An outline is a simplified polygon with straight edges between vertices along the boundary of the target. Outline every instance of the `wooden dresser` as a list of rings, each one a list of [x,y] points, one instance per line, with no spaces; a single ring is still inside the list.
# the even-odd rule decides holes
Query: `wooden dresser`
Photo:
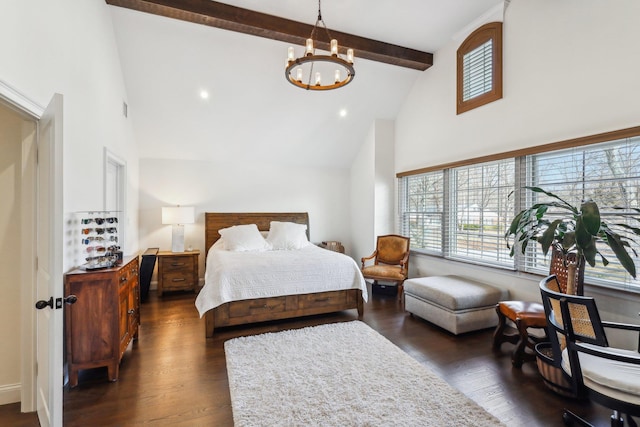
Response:
[[[158,283],[157,290],[159,296],[168,291],[176,291],[180,290],[195,291],[198,284],[198,260],[200,252],[198,249],[193,251],[179,252],[162,251],[157,254],[158,266]]]
[[[70,386],[75,387],[78,383],[78,370],[106,366],[109,380],[114,381],[118,379],[120,361],[130,342],[138,338],[138,327],[140,323],[139,298],[138,257],[125,257],[121,265],[112,268],[92,271],[74,270],[65,275],[65,295],[77,295],[77,302],[72,305],[65,305],[65,328],[66,350]]]

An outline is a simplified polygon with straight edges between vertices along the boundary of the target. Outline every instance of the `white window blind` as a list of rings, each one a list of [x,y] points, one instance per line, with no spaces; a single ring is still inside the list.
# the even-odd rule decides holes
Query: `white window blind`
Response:
[[[493,41],[491,39],[463,56],[463,77],[462,88],[463,86],[462,96],[464,101],[477,97],[492,90]]]
[[[579,207],[584,200],[592,199],[599,205],[601,217],[609,223],[625,223],[638,228],[638,222],[631,219],[631,216],[639,217],[637,213],[624,215],[623,211],[610,209],[614,206],[636,208],[640,208],[640,136],[610,142],[528,156],[525,158],[526,170],[521,178],[530,186],[537,186],[555,194],[574,206]],[[610,264],[604,268],[599,256],[596,257],[596,267],[585,266],[585,282],[640,291],[640,282],[632,278],[620,265],[616,257],[606,244],[598,244],[598,250],[606,257]],[[549,271],[550,256],[544,257],[537,245],[529,245],[522,261],[522,270],[544,274]],[[527,191],[521,191],[521,203],[526,207],[538,202],[549,201],[546,195]],[[622,235],[632,236],[621,227],[615,227],[615,231]]]
[[[512,267],[513,262],[503,238],[514,212],[513,199],[508,196],[514,191],[515,159],[503,160],[450,169],[450,201],[447,214],[449,220],[445,229],[449,257],[490,264]]]
[[[411,248],[422,250],[436,254],[442,254],[442,233],[444,202],[444,171],[437,171],[405,177],[400,180],[399,198],[401,215],[400,222],[400,230],[403,235],[410,237]]]

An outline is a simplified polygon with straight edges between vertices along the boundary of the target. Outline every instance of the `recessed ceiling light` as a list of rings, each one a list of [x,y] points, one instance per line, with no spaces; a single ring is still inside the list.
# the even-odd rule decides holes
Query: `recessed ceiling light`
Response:
[[[209,98],[209,94],[206,90],[202,90],[200,93],[200,97],[203,99],[207,99]]]
[[[339,113],[340,117],[346,117],[347,115],[347,110],[345,109],[341,109]]]

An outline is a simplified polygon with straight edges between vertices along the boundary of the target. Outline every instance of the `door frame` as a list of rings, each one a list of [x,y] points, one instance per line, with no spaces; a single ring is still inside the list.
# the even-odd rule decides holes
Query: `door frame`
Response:
[[[112,210],[107,206],[108,180],[108,169],[109,165],[113,165],[116,169],[117,182],[116,189],[117,206],[116,208],[118,220],[120,221],[120,227],[118,227],[119,235],[119,240],[118,245],[123,248],[126,241],[126,225],[125,220],[128,218],[126,210],[126,201],[127,165],[125,160],[104,146],[103,179],[103,210],[107,211]]]
[[[33,174],[22,182],[23,217],[25,220],[21,229],[21,238],[23,243],[21,255],[21,282],[30,286],[21,286],[21,312],[20,321],[22,331],[20,349],[23,362],[21,368],[21,412],[36,412],[36,388],[37,374],[36,339],[37,335],[36,322],[36,312],[34,308],[36,281],[35,269],[36,247],[36,214],[35,210],[36,198],[36,176],[35,151],[37,144],[33,143],[31,147],[23,147],[23,154],[30,159]],[[7,83],[0,79],[0,101],[10,107],[23,114],[37,124],[46,109]],[[54,247],[62,247],[62,239],[51,229]],[[57,194],[62,194],[62,188],[58,188]],[[54,200],[54,204],[63,202]]]

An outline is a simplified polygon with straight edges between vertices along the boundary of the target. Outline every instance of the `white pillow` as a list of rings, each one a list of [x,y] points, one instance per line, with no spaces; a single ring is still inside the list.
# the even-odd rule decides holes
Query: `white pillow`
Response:
[[[268,250],[270,246],[260,233],[255,223],[246,225],[238,225],[219,230],[220,234],[224,240],[225,249],[229,251],[261,251]]]
[[[266,241],[270,244],[272,249],[277,250],[301,249],[311,244],[308,240],[306,233],[307,227],[305,224],[300,224],[289,222],[285,222],[271,221],[269,234]]]

